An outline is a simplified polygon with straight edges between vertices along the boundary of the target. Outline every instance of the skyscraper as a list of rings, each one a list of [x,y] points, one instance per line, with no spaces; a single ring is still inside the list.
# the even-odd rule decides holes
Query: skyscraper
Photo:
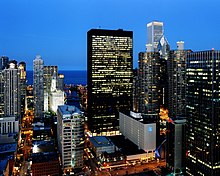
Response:
[[[26,84],[26,63],[24,62],[20,62],[18,67],[20,71],[20,85],[21,89],[20,87],[21,93],[20,91],[21,99],[21,111],[22,115],[24,114],[25,110],[25,105],[26,89],[27,85]]]
[[[44,105],[44,88],[43,69],[44,63],[41,57],[42,56],[37,55],[34,61],[33,62],[34,66],[34,70],[33,74],[34,78],[33,90],[34,98],[34,112],[35,118],[41,118],[43,117]]]
[[[186,76],[186,54],[192,51],[188,50],[184,50],[184,45],[183,47],[184,42],[180,41],[182,42],[177,42],[177,50],[172,50],[169,52],[169,56],[167,61],[168,75],[168,85],[169,89],[168,94],[168,103],[169,117],[173,120],[177,119],[179,117],[186,117],[186,87],[187,83]],[[182,44],[181,45],[181,46],[178,45]]]
[[[163,36],[164,31],[163,28],[163,22],[158,22],[154,21],[147,24],[147,43],[146,47],[148,52],[157,51],[158,45],[160,41],[160,40]]]
[[[206,51],[187,53],[187,104],[186,108],[187,112],[187,138],[186,145],[187,143],[186,173],[188,175],[201,175],[220,176],[220,100],[219,88],[220,86],[220,51],[211,50],[213,51]]]
[[[180,41],[182,42],[177,42],[177,50],[170,50],[167,62],[168,74],[168,109],[170,120],[168,120],[166,125],[167,129],[166,138],[167,138],[166,145],[166,160],[167,166],[171,169],[174,174],[185,174],[185,163],[186,157],[185,142],[186,110],[186,88],[187,84],[186,73],[186,56],[188,52],[192,52],[189,50],[184,50],[184,42]]]
[[[159,102],[160,106],[167,108],[168,100],[168,94],[167,96],[168,88],[167,69],[167,62],[168,54],[170,50],[170,47],[168,42],[164,34],[164,31],[163,22],[158,22],[154,21],[147,24],[147,38],[146,51],[149,52],[157,52],[160,54],[160,58],[159,62],[160,66],[159,73],[158,73],[160,78],[159,80],[159,84],[160,86],[158,90],[159,94]]]
[[[138,65],[139,63],[138,80],[139,82],[138,87],[139,91],[138,92],[138,112],[142,113],[144,119],[146,114],[156,114],[158,119],[154,119],[154,122],[159,120],[159,111],[160,107],[159,100],[159,93],[158,91],[160,87],[159,83],[160,75],[159,73],[160,69],[160,56],[158,52],[147,52],[145,53],[141,52],[140,54],[139,52],[139,56]]]
[[[50,92],[51,85],[51,81],[53,77],[54,73],[56,73],[56,77],[57,77],[58,71],[58,67],[56,66],[45,66],[43,67],[44,73],[43,72],[44,76],[44,88],[45,92]]]
[[[88,74],[87,78],[88,88],[88,115],[89,129],[94,133],[106,135],[113,135],[118,133],[119,127],[119,111],[131,110],[132,104],[132,95],[133,73],[132,75],[133,67],[133,31],[113,30],[93,29],[87,32],[87,55],[88,53],[87,62],[87,66]]]
[[[4,114],[5,116],[9,116],[20,117],[21,113],[20,104],[21,106],[20,89],[20,71],[17,66],[16,62],[12,61],[11,61],[6,69],[5,68],[3,72],[4,78]]]
[[[5,56],[1,56],[0,59],[0,63],[1,61],[0,66],[0,116],[4,115],[4,83],[3,70],[7,67],[9,60],[9,58]]]
[[[83,113],[76,107],[74,106],[63,105],[58,107],[57,120],[57,133],[58,149],[61,155],[62,167],[64,173],[68,170],[73,170],[77,168],[82,168],[83,166],[83,160],[84,138],[84,133],[83,129],[84,117]]]
[[[64,92],[61,90],[57,89],[57,74],[55,71],[54,74],[52,78],[51,85],[51,89],[49,95],[49,103],[50,107],[49,105],[50,110],[54,111],[53,112],[57,113],[57,110],[58,106],[63,105],[64,105]]]
[[[50,106],[49,95],[51,91],[51,81],[55,72],[57,78],[58,71],[58,67],[56,66],[44,66],[43,69],[44,69],[43,73],[44,87],[44,110],[45,112],[48,111]]]
[[[0,71],[4,70],[7,66],[9,61],[9,58],[5,56],[1,56],[0,61]]]

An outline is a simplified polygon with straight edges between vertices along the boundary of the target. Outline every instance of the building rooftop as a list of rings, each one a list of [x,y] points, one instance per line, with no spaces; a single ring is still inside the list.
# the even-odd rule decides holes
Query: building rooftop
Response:
[[[43,140],[41,141],[33,141],[32,143],[33,149],[32,158],[32,162],[35,163],[49,162],[50,161],[58,160],[58,155],[56,151],[55,150],[55,145],[53,140]]]
[[[151,119],[155,119],[155,116],[158,116],[158,114],[148,114],[142,115],[141,113],[137,113],[132,111],[126,111],[122,112],[119,113],[121,113],[128,116],[129,117],[144,124],[156,123]]]
[[[0,155],[3,154],[8,153],[12,153],[16,151],[17,145],[16,143],[12,143],[10,144],[0,144]]]
[[[33,164],[38,163],[42,163],[46,162],[55,161],[57,160],[58,162],[58,154],[55,152],[42,152],[40,153],[33,153],[32,156],[32,162]]]
[[[133,155],[147,153],[144,150],[140,149],[137,148],[139,147],[130,141],[131,140],[125,139],[126,138],[122,135],[119,135],[115,136],[109,136],[109,137],[114,144],[116,146],[120,149],[118,150],[121,151],[124,155],[128,156],[129,155]]]
[[[32,142],[33,150],[33,154],[38,153],[50,152],[54,152],[55,151],[55,147],[54,147],[55,145],[53,140],[43,140],[41,141],[35,140]]]
[[[3,172],[5,171],[7,165],[8,159],[3,159],[5,160],[0,160],[0,176],[3,176]]]
[[[92,144],[96,147],[98,147],[113,146],[114,145],[110,139],[108,137],[104,136],[93,136],[95,137],[90,137],[89,139],[91,143],[94,143]]]
[[[65,105],[60,105],[62,106],[58,106],[58,108],[61,112],[63,115],[71,115],[74,114],[72,115],[77,114],[82,114],[82,113],[77,107],[73,106]]]

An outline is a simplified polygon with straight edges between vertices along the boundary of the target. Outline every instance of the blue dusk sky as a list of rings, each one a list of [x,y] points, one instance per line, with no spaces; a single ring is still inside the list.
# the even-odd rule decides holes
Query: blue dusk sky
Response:
[[[176,42],[182,40],[185,42],[185,48],[195,50],[210,50],[211,48],[220,49],[220,0],[0,0],[1,13],[0,18],[0,56],[5,55],[20,62],[24,60],[27,64],[27,69],[31,70],[33,66],[33,60],[36,55],[41,55],[44,61],[45,65],[58,65],[59,70],[87,70],[87,31],[93,28],[112,29],[121,29],[133,31],[134,67],[137,67],[138,52],[145,51],[145,45],[147,40],[146,29],[146,24],[154,20],[164,22],[164,27],[165,35],[172,49],[176,49]]]

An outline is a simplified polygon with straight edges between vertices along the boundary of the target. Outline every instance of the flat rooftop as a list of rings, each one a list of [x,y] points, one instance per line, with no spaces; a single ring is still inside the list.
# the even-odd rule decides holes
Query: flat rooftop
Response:
[[[96,147],[102,147],[113,146],[114,145],[111,140],[107,137],[105,136],[96,136],[92,137],[89,137],[90,142]]]
[[[55,152],[43,152],[41,153],[33,153],[32,156],[32,162],[33,164],[38,163],[42,163],[46,162],[55,161],[57,160],[58,162],[58,154]]]
[[[48,140],[50,141],[44,140],[40,141],[33,141],[32,143],[33,149],[32,158],[32,162],[35,163],[49,162],[50,161],[58,160],[58,155],[56,151],[55,150],[55,145],[53,140]]]
[[[0,154],[8,153],[12,153],[16,151],[17,145],[16,143],[12,143],[8,144],[0,144]]]
[[[63,106],[58,106],[58,109],[61,111],[62,115],[67,115],[78,114],[82,114],[82,112],[75,106],[65,105],[61,105]]]
[[[55,151],[55,145],[53,140],[48,140],[50,141],[44,140],[41,141],[35,140],[32,142],[33,150],[33,154],[38,153],[53,152]]]
[[[121,113],[128,116],[129,117],[135,120],[141,122],[139,123],[148,124],[155,123],[157,122],[153,119],[155,119],[159,116],[156,114],[148,114],[142,115],[141,113],[137,113],[130,111],[126,111],[122,112],[119,113]]]
[[[131,140],[125,139],[126,138],[122,135],[118,135],[116,136],[109,136],[109,137],[114,145],[118,147],[120,152],[121,152],[125,155],[127,156],[129,155],[133,155],[147,153],[144,150],[140,149],[137,148],[139,147],[130,141]]]

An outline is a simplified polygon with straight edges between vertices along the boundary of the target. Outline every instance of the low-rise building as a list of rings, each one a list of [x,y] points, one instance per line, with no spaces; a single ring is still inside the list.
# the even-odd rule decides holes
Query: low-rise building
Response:
[[[33,144],[32,151],[32,163],[31,167],[32,173],[33,176],[40,176],[44,175],[59,176],[60,174],[60,166],[57,152],[56,151],[54,145],[54,141],[50,140],[51,141],[33,141],[32,146]]]
[[[101,154],[105,152],[110,153],[114,153],[115,151],[115,146],[108,137],[104,136],[94,136],[89,138],[90,144],[91,149],[92,149],[96,156],[97,157],[101,156]]]

